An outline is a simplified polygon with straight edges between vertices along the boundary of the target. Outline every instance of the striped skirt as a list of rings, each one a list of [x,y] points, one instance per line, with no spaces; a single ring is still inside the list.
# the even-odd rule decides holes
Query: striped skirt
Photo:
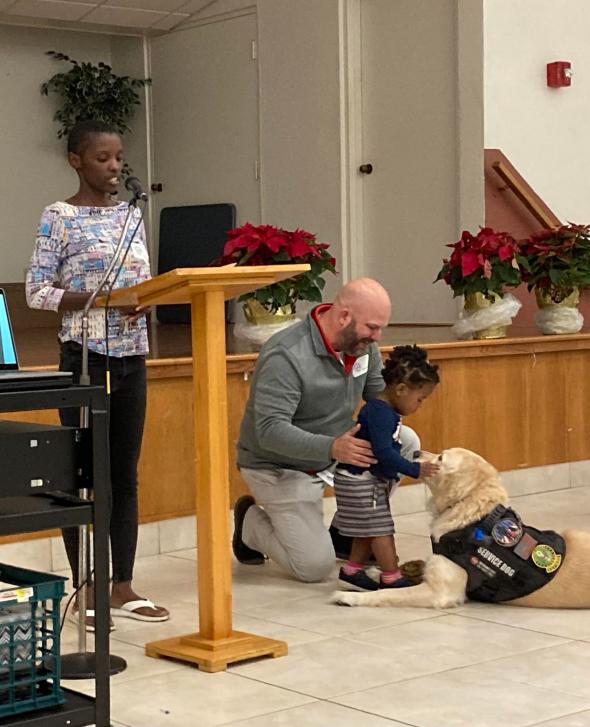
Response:
[[[334,485],[337,504],[337,512],[335,524],[341,534],[351,537],[373,537],[394,534],[394,522],[391,514],[389,498],[396,481],[383,480],[366,471],[361,474],[354,474],[343,468],[337,468],[334,475]]]

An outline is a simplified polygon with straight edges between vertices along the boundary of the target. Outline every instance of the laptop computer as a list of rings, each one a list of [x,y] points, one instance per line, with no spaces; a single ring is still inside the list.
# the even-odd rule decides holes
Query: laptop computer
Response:
[[[20,371],[15,343],[5,293],[0,287],[0,391],[21,390],[47,388],[59,388],[66,387],[72,384],[72,373],[57,371]]]

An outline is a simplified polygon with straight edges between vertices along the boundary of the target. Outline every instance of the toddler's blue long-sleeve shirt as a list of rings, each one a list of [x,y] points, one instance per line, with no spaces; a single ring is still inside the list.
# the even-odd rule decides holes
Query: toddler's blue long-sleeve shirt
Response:
[[[420,463],[406,460],[401,454],[401,442],[400,438],[401,422],[401,416],[386,402],[380,399],[372,399],[366,403],[359,413],[358,422],[361,426],[355,437],[370,441],[374,455],[378,462],[368,468],[373,475],[387,479],[398,479],[401,474],[417,478],[420,472]],[[347,469],[357,475],[368,469],[351,465],[346,465]]]

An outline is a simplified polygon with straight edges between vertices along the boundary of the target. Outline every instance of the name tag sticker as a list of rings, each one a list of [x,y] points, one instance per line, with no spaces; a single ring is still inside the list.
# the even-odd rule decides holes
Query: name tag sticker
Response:
[[[354,364],[352,369],[352,373],[353,377],[357,377],[364,374],[368,371],[369,361],[369,355],[365,354],[357,359]]]
[[[317,473],[317,477],[323,481],[327,486],[334,487],[334,472],[329,468],[321,471]]]

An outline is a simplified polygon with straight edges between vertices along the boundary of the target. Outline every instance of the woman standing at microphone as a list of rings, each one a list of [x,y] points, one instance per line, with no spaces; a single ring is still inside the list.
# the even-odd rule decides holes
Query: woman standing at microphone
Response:
[[[56,202],[43,210],[26,282],[26,294],[29,307],[63,312],[60,339],[60,370],[73,371],[76,382],[80,376],[82,360],[82,309],[102,278],[112,259],[127,215],[128,205],[112,200],[118,189],[123,162],[122,139],[113,128],[101,122],[79,121],[71,130],[68,140],[68,161],[79,177],[78,192],[64,202]],[[110,308],[106,324],[104,308],[91,309],[89,317],[89,372],[92,385],[105,385],[107,365],[110,372],[109,423],[110,468],[112,496],[110,531],[112,568],[111,614],[143,621],[164,621],[170,617],[167,610],[140,596],[133,590],[132,583],[138,531],[137,470],[144,424],[146,400],[145,354],[149,351],[145,314],[140,307]],[[114,289],[132,286],[151,277],[142,217],[136,208],[128,232],[128,238],[136,231],[122,266],[113,285]],[[74,587],[78,588],[78,528],[63,529],[64,541],[73,576]],[[60,416],[63,425],[79,426],[79,409],[61,409]],[[93,597],[89,591],[86,630],[94,631]],[[112,272],[114,277],[119,267],[119,261]]]

